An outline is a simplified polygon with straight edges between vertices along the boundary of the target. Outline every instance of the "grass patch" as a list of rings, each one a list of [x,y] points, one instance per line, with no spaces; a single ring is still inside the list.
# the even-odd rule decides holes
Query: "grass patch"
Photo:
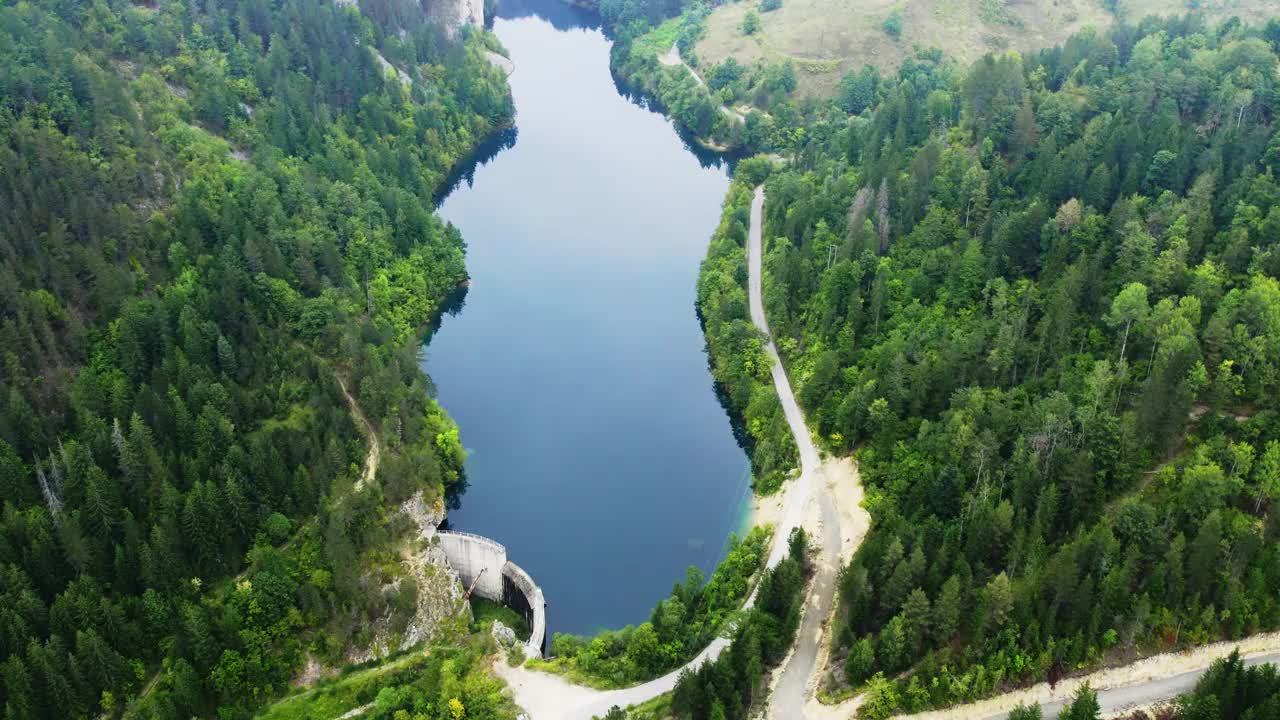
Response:
[[[575,668],[568,658],[558,658],[546,659],[532,658],[525,664],[526,668],[562,676],[571,683],[601,690],[610,690],[624,688],[636,683],[623,677],[610,679],[594,674],[584,672]]]
[[[838,59],[825,60],[802,58],[790,58],[797,68],[803,72],[819,74],[830,73],[839,70],[842,64]]]
[[[490,674],[488,657],[494,650],[493,639],[480,635],[471,635],[448,645],[435,645],[422,649],[414,649],[379,662],[348,667],[341,676],[321,681],[311,688],[297,691],[265,708],[255,716],[259,720],[317,720],[337,718],[354,709],[374,703],[369,711],[379,717],[395,717],[399,710],[411,711],[427,702],[436,702],[441,696],[455,698],[465,706],[468,717],[514,717],[517,711],[501,681]]]
[[[346,673],[336,678],[325,679],[310,688],[286,697],[268,706],[256,716],[262,720],[310,720],[314,718],[335,718],[353,709],[373,701],[380,689],[387,686],[409,681],[415,674],[425,668],[429,660],[427,653],[416,651],[375,666]]]
[[[1056,45],[1087,26],[1107,30],[1117,19],[1097,0],[933,0],[927,3],[904,3],[900,0],[783,0],[781,7],[760,16],[760,30],[746,37],[739,30],[746,13],[757,8],[754,2],[725,3],[713,9],[704,22],[705,31],[694,49],[703,66],[710,67],[732,57],[744,66],[790,59],[802,70],[795,95],[799,97],[834,97],[841,77],[870,63],[886,74],[893,73],[906,57],[914,55],[914,47],[942,49],[945,57],[965,66],[988,52],[1012,49],[1027,53]],[[1199,0],[1198,9],[1211,25],[1234,14],[1255,25],[1274,12],[1274,0]],[[1147,14],[1182,15],[1187,11],[1186,0],[1119,0],[1120,15],[1135,23]],[[901,14],[901,36],[890,37],[883,28],[884,19],[896,11]]]
[[[658,720],[672,717],[671,705],[672,693],[665,693],[640,704],[631,706],[628,710],[628,720]]]
[[[638,48],[643,52],[658,55],[662,55],[669,51],[680,35],[686,16],[682,15],[669,19],[633,41],[633,48]]]
[[[513,629],[518,639],[526,643],[531,635],[531,630],[523,617],[503,604],[479,597],[473,595],[470,601],[473,616],[472,631],[484,630],[488,632],[488,627],[496,620]]]
[[[1024,22],[1022,18],[1011,11],[1004,0],[979,0],[979,12],[983,21],[991,25],[1008,25],[1020,29],[1024,27]]]

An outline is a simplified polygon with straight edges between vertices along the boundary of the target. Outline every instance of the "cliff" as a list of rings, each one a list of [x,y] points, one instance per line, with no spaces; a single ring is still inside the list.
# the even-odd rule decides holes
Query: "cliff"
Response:
[[[484,0],[424,0],[422,5],[432,19],[447,28],[453,34],[466,25],[483,26],[485,21],[484,10]]]

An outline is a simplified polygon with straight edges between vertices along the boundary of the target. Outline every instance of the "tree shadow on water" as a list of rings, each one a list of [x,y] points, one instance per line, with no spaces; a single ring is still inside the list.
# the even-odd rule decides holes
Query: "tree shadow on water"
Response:
[[[739,151],[724,152],[708,148],[701,144],[695,135],[672,117],[665,106],[656,96],[630,84],[611,69],[611,75],[615,88],[619,95],[641,108],[663,116],[672,127],[682,142],[686,150],[695,157],[703,168],[724,168],[731,177],[737,162],[746,155]]]
[[[593,30],[601,29],[601,16],[593,10],[562,0],[498,0],[495,16],[502,19],[519,19],[529,17],[536,17],[547,21],[558,31],[581,29]]]
[[[514,147],[518,138],[518,129],[515,125],[498,130],[477,146],[470,156],[458,164],[438,190],[434,199],[437,210],[452,193],[465,184],[469,189],[474,183],[476,170],[490,162],[503,151]]]

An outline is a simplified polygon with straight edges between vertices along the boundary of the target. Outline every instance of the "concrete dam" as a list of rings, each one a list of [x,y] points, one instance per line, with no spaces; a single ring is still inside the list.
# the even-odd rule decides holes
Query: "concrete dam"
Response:
[[[465,588],[475,583],[474,593],[482,598],[501,603],[521,614],[532,631],[524,649],[528,655],[539,657],[543,655],[546,634],[545,599],[541,589],[524,570],[508,559],[506,547],[490,539],[470,533],[453,531],[440,531],[436,535],[450,565],[458,575]]]

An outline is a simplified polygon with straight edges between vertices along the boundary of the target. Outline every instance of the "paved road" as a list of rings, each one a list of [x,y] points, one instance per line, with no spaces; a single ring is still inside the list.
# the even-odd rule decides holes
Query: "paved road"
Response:
[[[768,564],[769,568],[777,565],[788,551],[785,540],[793,528],[800,526],[806,505],[813,490],[820,460],[816,449],[813,444],[772,338],[763,306],[762,289],[762,216],[765,197],[763,186],[756,188],[750,211],[750,226],[747,251],[749,271],[749,308],[752,321],[766,336],[765,348],[772,361],[771,375],[788,424],[795,438],[801,460],[801,474],[788,491],[788,496],[775,538],[781,537],[784,542],[775,542]]]

